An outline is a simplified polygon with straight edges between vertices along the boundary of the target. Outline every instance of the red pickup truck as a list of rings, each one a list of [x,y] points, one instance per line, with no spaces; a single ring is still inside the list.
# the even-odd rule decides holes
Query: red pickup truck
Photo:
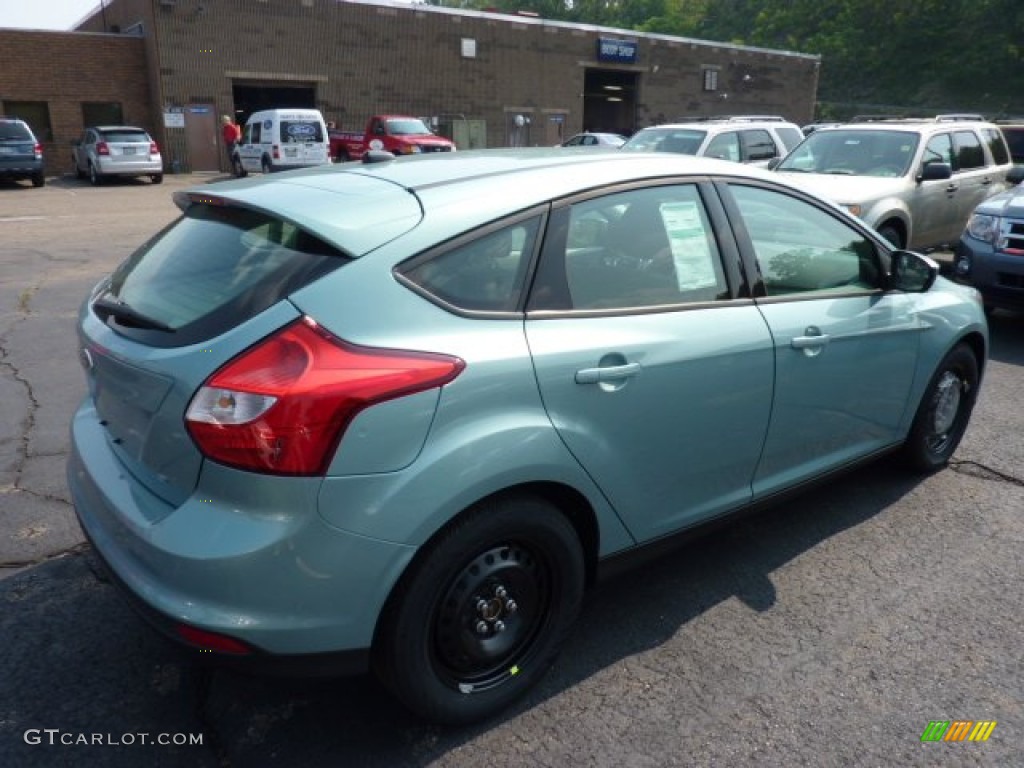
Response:
[[[430,152],[448,152],[456,150],[453,142],[432,132],[421,118],[401,115],[376,115],[369,119],[364,133],[336,130],[328,130],[331,157],[336,161],[359,160],[367,150],[375,149],[384,150],[396,155],[416,154]]]

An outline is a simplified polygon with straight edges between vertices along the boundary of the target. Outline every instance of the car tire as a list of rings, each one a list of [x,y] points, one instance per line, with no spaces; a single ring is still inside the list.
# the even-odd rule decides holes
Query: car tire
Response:
[[[232,156],[232,169],[233,175],[237,178],[243,178],[247,176],[247,173],[243,167],[239,155]]]
[[[39,173],[33,175],[31,179],[33,186],[37,188],[45,186],[45,176],[43,173]]]
[[[268,157],[263,157],[261,161],[261,169],[263,174],[270,174],[272,171],[272,166]]]
[[[493,715],[524,694],[545,673],[557,655],[579,611],[584,587],[584,560],[579,538],[570,521],[548,501],[532,496],[517,496],[489,501],[472,508],[450,524],[422,549],[388,600],[378,630],[372,658],[376,676],[410,709],[429,721],[450,724],[469,724]]]
[[[967,427],[977,396],[979,380],[978,362],[973,352],[967,344],[959,344],[944,357],[930,380],[918,408],[908,437],[903,447],[904,458],[912,469],[922,472],[933,472],[945,467],[960,442]]]
[[[163,181],[163,174],[155,174],[151,176],[151,180],[153,184],[161,184]]]
[[[80,180],[85,180],[86,176],[85,172],[77,165],[77,160],[73,160],[74,165],[75,169],[75,174],[76,178]]]
[[[90,183],[94,186],[100,186],[102,183],[102,176],[96,169],[94,164],[90,163],[88,167],[88,175]]]
[[[879,235],[896,249],[902,249],[904,245],[901,234],[897,228],[891,225],[886,225],[877,230]]]

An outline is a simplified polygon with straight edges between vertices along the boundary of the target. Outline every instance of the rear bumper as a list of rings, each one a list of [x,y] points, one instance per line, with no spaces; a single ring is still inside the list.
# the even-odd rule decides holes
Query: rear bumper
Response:
[[[343,532],[326,524],[315,508],[320,480],[304,478],[267,478],[206,463],[195,492],[183,503],[159,516],[154,510],[165,504],[127,472],[107,443],[108,436],[87,399],[73,418],[67,480],[79,523],[103,563],[144,614],[156,626],[181,642],[181,624],[238,639],[253,649],[251,656],[231,656],[232,663],[268,668],[323,668],[327,662],[340,660],[347,671],[358,671],[371,645],[378,615],[391,588],[413,555],[413,548]]]
[[[103,157],[98,158],[98,169],[101,174],[108,176],[134,176],[163,174],[162,159],[158,158],[153,160],[147,158],[128,162],[122,161],[116,161]]]
[[[17,161],[7,160],[5,161],[0,161],[0,179],[9,180],[14,180],[29,179],[38,176],[44,175],[45,171],[44,161],[40,160],[34,160]]]

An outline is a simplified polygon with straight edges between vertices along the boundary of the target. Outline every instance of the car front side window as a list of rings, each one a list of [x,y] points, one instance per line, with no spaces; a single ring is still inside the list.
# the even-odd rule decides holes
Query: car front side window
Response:
[[[770,296],[821,294],[874,290],[880,287],[882,273],[873,243],[855,229],[835,216],[803,200],[781,192],[760,187],[732,184],[730,189],[748,234],[766,294]]]

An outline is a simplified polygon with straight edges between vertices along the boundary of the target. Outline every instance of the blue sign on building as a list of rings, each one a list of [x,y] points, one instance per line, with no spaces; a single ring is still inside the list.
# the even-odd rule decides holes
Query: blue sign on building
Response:
[[[636,41],[631,41],[608,38],[597,38],[597,57],[599,61],[623,63],[637,63],[638,45]]]

